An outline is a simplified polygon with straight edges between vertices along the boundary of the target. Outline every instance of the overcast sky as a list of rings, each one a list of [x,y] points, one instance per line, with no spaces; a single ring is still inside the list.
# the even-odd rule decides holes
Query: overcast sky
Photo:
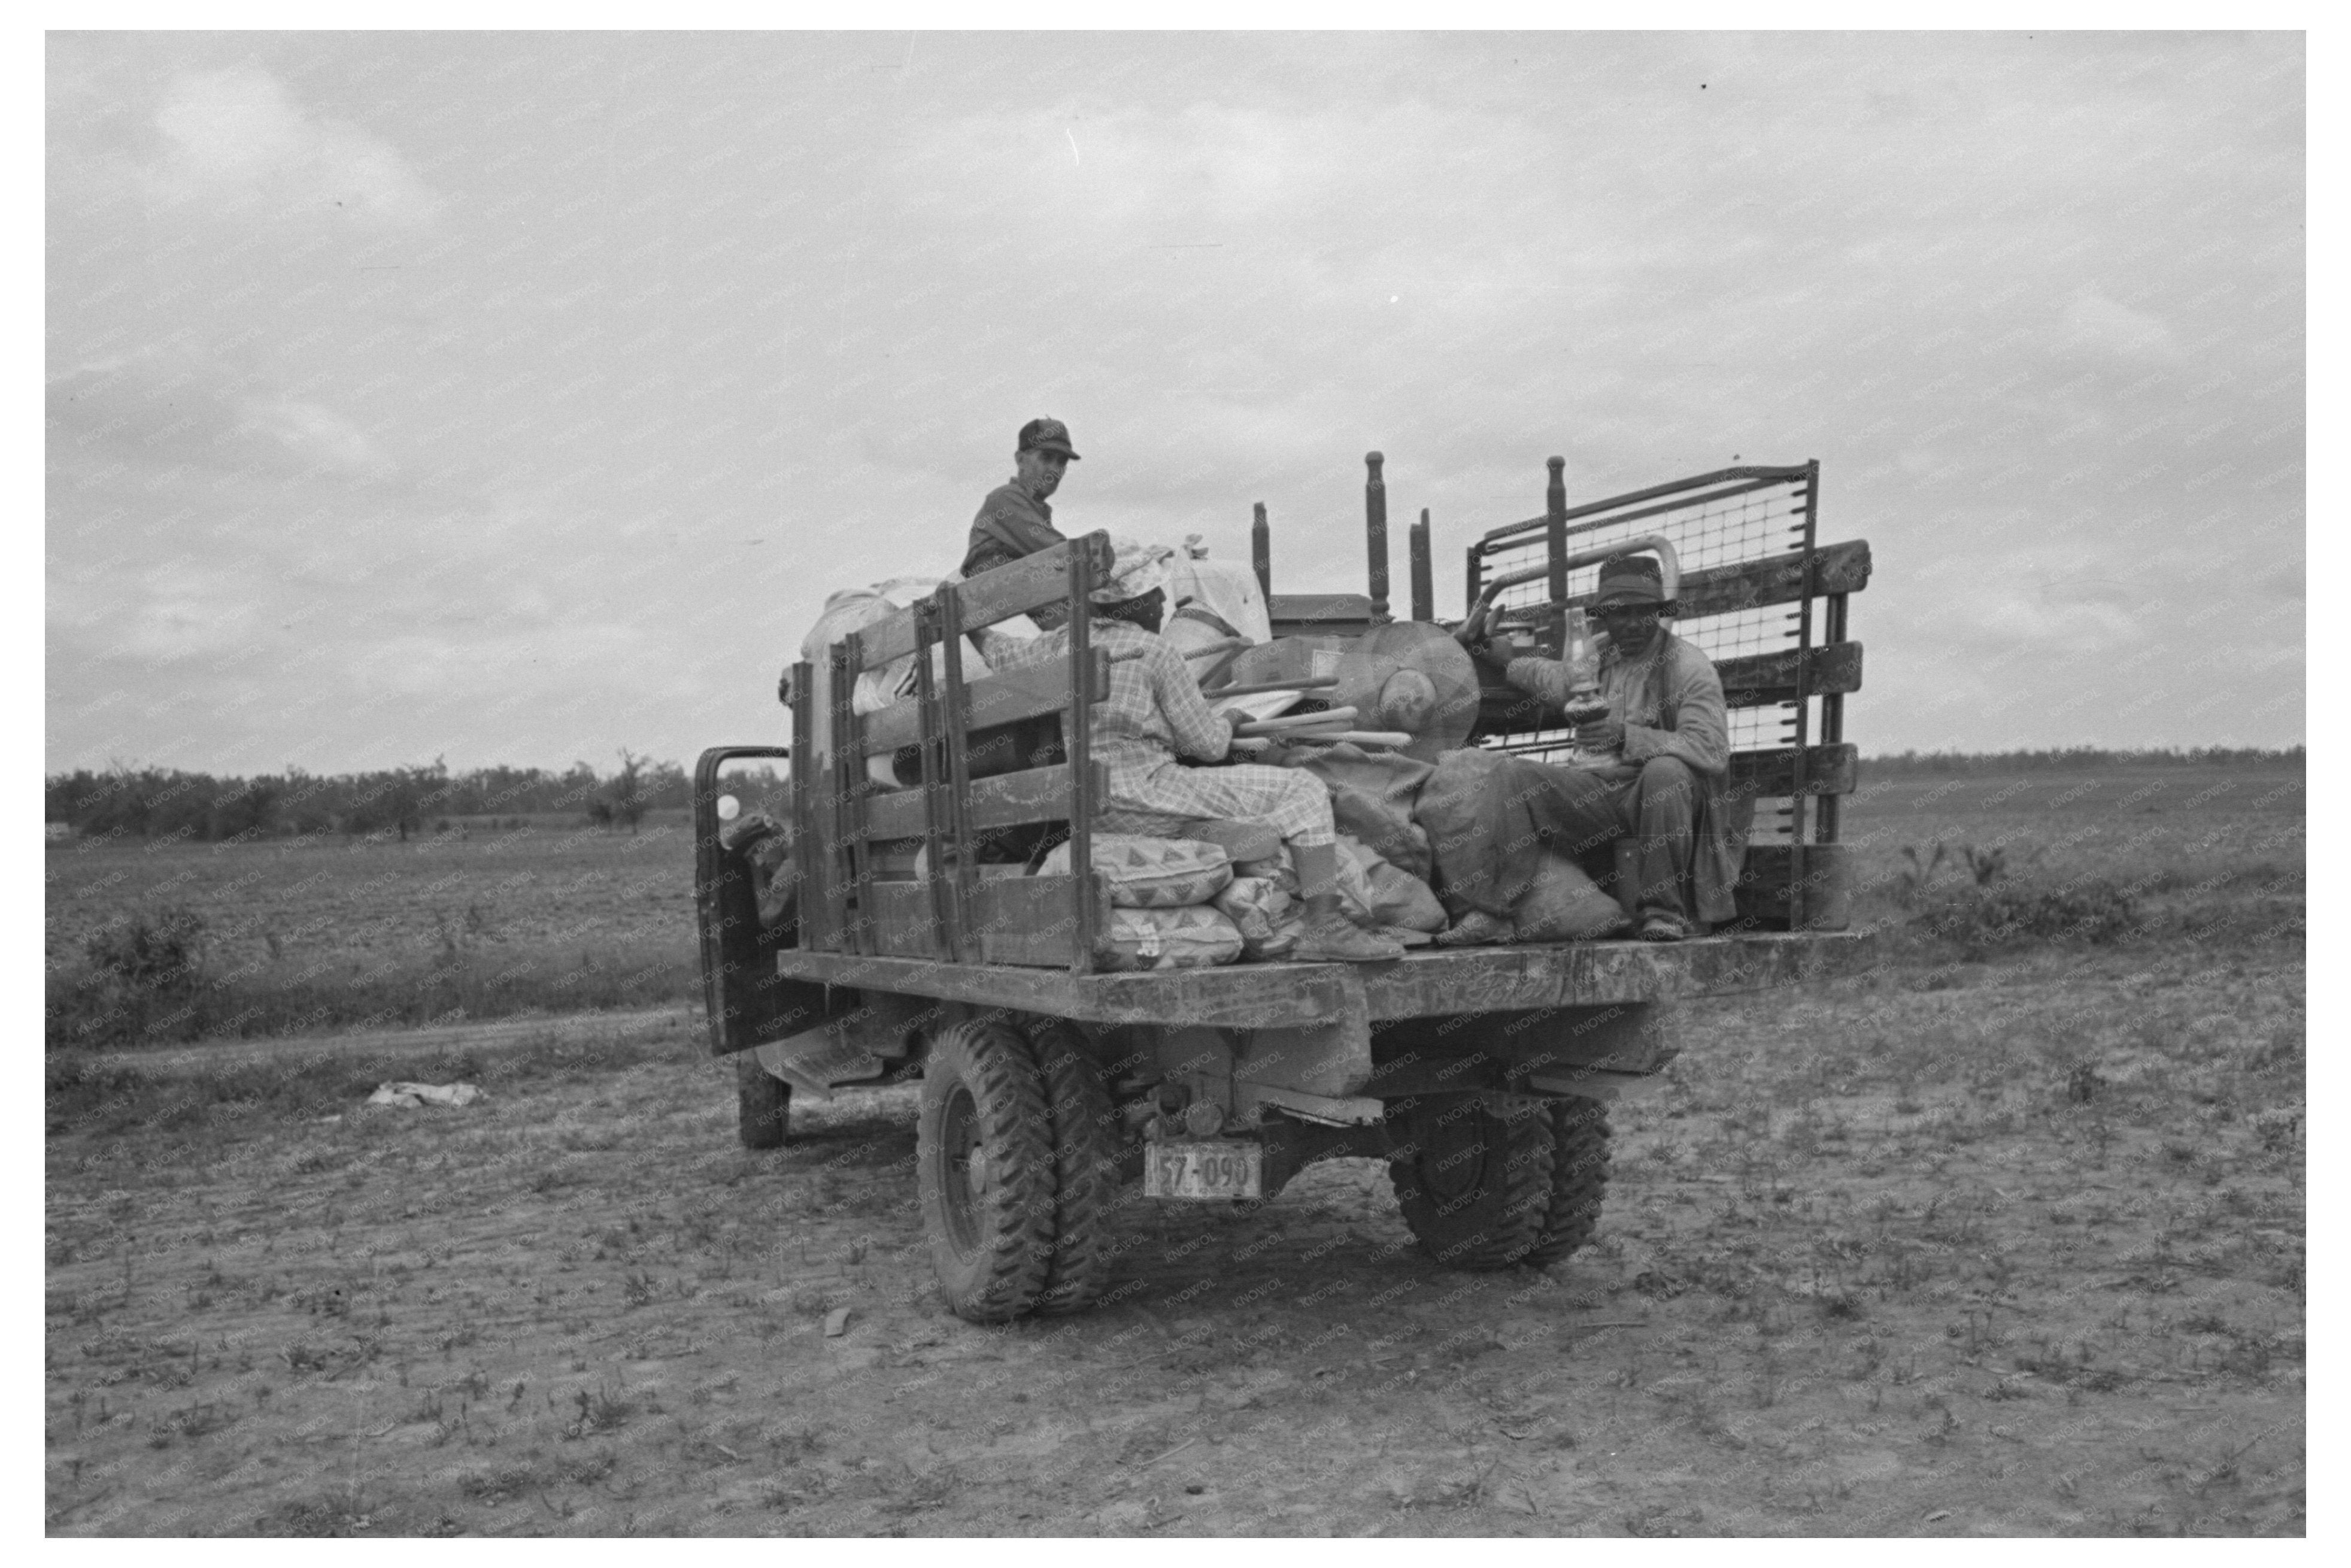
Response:
[[[1541,510],[1545,455],[1563,454],[1575,501],[1729,464],[1823,462],[1823,538],[1869,539],[1877,574],[1852,613],[1869,666],[1846,728],[1865,749],[2292,743],[2304,738],[2304,61],[2298,36],[844,36],[841,37],[52,35],[48,45],[47,762],[51,770],[123,760],[232,771],[614,760],[621,747],[685,761],[706,744],[784,738],[773,684],[831,588],[950,568],[1025,419],[1061,417],[1083,456],[1055,499],[1057,521],[1246,554],[1251,502],[1272,512],[1277,591],[1362,591],[1362,454],[1384,450],[1402,577],[1402,521],[1432,508],[1440,608],[1458,613],[1461,547],[1479,531]]]

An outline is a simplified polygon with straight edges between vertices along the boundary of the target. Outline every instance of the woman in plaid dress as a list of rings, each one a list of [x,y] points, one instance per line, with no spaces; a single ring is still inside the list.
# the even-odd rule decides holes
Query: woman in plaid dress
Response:
[[[1290,845],[1304,898],[1304,932],[1291,956],[1298,961],[1383,961],[1404,956],[1400,944],[1359,929],[1341,912],[1335,828],[1327,787],[1311,774],[1285,768],[1247,764],[1213,768],[1184,768],[1176,758],[1221,763],[1229,756],[1234,727],[1246,715],[1221,718],[1211,709],[1183,658],[1156,634],[1165,612],[1167,549],[1119,540],[1111,579],[1094,591],[1090,642],[1110,654],[1110,695],[1092,710],[1092,756],[1107,767],[1110,789],[1095,825],[1107,831],[1180,838],[1186,824],[1208,818],[1270,827]],[[1068,657],[1066,628],[1047,632],[1003,656],[995,667],[1008,668]]]

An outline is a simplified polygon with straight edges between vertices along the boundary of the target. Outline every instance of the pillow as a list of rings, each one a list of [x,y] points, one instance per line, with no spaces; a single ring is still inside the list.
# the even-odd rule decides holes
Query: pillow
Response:
[[[1243,950],[1242,934],[1232,919],[1212,905],[1152,909],[1114,907],[1108,926],[1097,942],[1097,957],[1107,969],[1117,970],[1154,970],[1197,967],[1232,963]]]
[[[1112,904],[1120,908],[1155,909],[1204,904],[1232,881],[1233,870],[1226,850],[1207,842],[1097,832],[1092,836],[1092,867],[1109,880]],[[1040,868],[1040,874],[1064,875],[1070,873],[1071,850],[1065,841],[1049,853]]]
[[[1517,940],[1546,942],[1591,940],[1620,934],[1632,924],[1616,900],[1602,892],[1573,859],[1546,850],[1541,853],[1531,883],[1513,907],[1513,920]]]

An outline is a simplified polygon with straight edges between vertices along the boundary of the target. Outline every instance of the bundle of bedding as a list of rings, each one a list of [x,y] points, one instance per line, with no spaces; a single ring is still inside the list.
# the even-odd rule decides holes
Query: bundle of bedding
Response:
[[[1245,951],[1244,932],[1216,901],[1234,883],[1234,868],[1226,849],[1212,842],[1097,832],[1091,837],[1091,865],[1109,884],[1112,917],[1097,941],[1097,956],[1109,969],[1154,970],[1210,967],[1233,962]],[[1050,852],[1040,867],[1040,874],[1070,874],[1072,859],[1071,847],[1066,841]]]

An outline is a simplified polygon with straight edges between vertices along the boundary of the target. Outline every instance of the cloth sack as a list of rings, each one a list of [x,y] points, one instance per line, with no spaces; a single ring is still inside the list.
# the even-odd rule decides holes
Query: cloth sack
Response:
[[[1171,562],[1167,593],[1171,613],[1194,606],[1232,629],[1230,632],[1218,632],[1218,635],[1238,635],[1255,644],[1270,641],[1271,631],[1268,610],[1253,570],[1244,562],[1207,559],[1205,548],[1196,543],[1200,536],[1187,536],[1184,547]]]
[[[1113,908],[1110,923],[1097,942],[1097,957],[1109,970],[1157,970],[1209,967],[1234,962],[1245,949],[1242,934],[1232,919],[1213,905],[1198,904],[1174,908]]]
[[[1245,956],[1268,962],[1287,955],[1294,946],[1302,927],[1296,900],[1273,878],[1263,876],[1238,876],[1213,898],[1213,905],[1230,918],[1240,934]]]
[[[1437,872],[1432,879],[1447,907],[1457,913],[1473,909],[1508,919],[1532,876],[1536,841],[1525,805],[1512,800],[1498,777],[1512,760],[1506,753],[1478,747],[1442,752],[1433,772],[1421,787],[1413,810],[1414,820],[1427,834]]]
[[[1109,881],[1112,904],[1119,908],[1156,909],[1204,905],[1234,879],[1230,858],[1221,846],[1203,841],[1097,832],[1092,836],[1092,865]],[[1071,845],[1066,841],[1050,851],[1040,868],[1040,874],[1069,874],[1071,862]]]
[[[1631,923],[1617,900],[1602,891],[1573,859],[1548,850],[1541,853],[1531,884],[1513,907],[1513,925],[1518,941],[1552,942],[1592,940],[1621,934]]]
[[[1448,923],[1444,907],[1431,888],[1348,833],[1338,836],[1343,861],[1352,861],[1364,875],[1364,912],[1375,925],[1431,933],[1444,929]],[[1343,864],[1341,883],[1343,897],[1351,899],[1350,880]]]
[[[1394,751],[1365,751],[1349,743],[1312,748],[1312,754],[1296,765],[1321,779],[1330,789],[1335,824],[1342,832],[1352,835],[1412,876],[1425,882],[1431,878],[1433,863],[1428,835],[1413,816],[1423,786],[1436,770],[1433,765]]]
[[[800,643],[800,658],[809,664],[809,733],[795,737],[796,755],[803,768],[812,769],[830,761],[831,709],[830,685],[831,645],[852,632],[862,631],[926,597],[937,586],[938,579],[893,579],[868,589],[842,590],[829,596],[820,619]],[[875,713],[915,691],[918,683],[911,653],[878,670],[866,671],[857,677],[852,701],[852,711],[863,716]],[[987,674],[991,665],[972,640],[967,637],[963,663],[967,681]],[[885,788],[898,788],[890,757],[866,758],[867,777]],[[934,677],[945,680],[945,647],[933,648]]]

